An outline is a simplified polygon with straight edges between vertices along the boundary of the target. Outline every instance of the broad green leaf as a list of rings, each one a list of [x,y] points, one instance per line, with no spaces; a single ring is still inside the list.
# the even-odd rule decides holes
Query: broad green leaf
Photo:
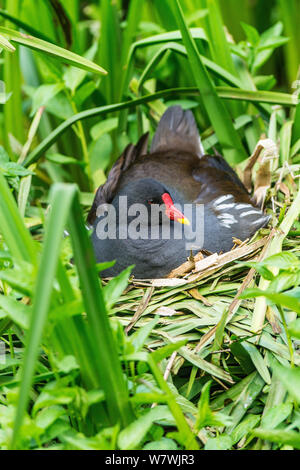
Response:
[[[132,450],[138,447],[138,446],[143,440],[150,429],[152,425],[155,421],[160,421],[166,419],[169,421],[173,422],[173,418],[167,406],[157,406],[151,409],[128,426],[121,431],[118,437],[118,445],[121,450]]]
[[[281,37],[279,38],[270,38],[262,44],[257,48],[259,52],[268,49],[273,49],[287,43],[289,40],[289,38]]]
[[[117,128],[118,124],[118,119],[116,118],[109,118],[98,123],[93,126],[90,133],[93,140],[97,140],[104,134],[108,133]]]
[[[259,90],[264,90],[268,91],[272,89],[276,84],[277,82],[274,76],[272,75],[259,75],[255,77],[254,78],[254,82],[256,86]]]
[[[281,252],[268,257],[262,262],[258,264],[263,265],[264,265],[277,267],[281,269],[291,269],[296,268],[300,269],[300,261],[299,259],[294,253],[285,251],[287,252]]]
[[[178,447],[175,441],[172,439],[167,438],[163,437],[162,439],[156,441],[152,441],[143,446],[143,450],[178,450]]]
[[[283,384],[291,396],[300,404],[300,369],[298,368],[285,367],[274,363],[274,372]]]
[[[15,323],[24,329],[28,329],[29,324],[32,311],[32,308],[10,297],[1,295],[0,298],[0,306],[9,318]]]
[[[293,408],[292,404],[290,403],[283,403],[272,407],[266,411],[266,412],[263,416],[261,422],[261,426],[265,429],[273,429],[275,428],[285,420],[286,420],[291,413]]]
[[[87,75],[87,71],[83,70],[79,71],[77,67],[71,67],[66,70],[66,71],[63,76],[63,79],[66,86],[68,88],[71,90],[72,94],[74,94],[76,90],[82,82],[86,76]],[[89,60],[94,60],[97,51],[98,45],[96,41],[91,47],[84,55],[85,58]]]
[[[45,429],[49,428],[58,418],[64,415],[65,415],[65,411],[63,407],[61,406],[50,406],[50,407],[43,409],[37,414],[36,419],[36,423],[40,428]]]
[[[300,449],[300,435],[297,431],[274,430],[270,430],[262,428],[258,428],[253,431],[253,435],[262,439],[272,442],[277,443],[281,446],[286,445],[290,445],[296,449]]]
[[[283,294],[279,293],[275,293],[271,291],[265,291],[255,288],[251,289],[246,289],[240,297],[244,299],[249,298],[261,297],[264,296],[271,301],[276,304],[286,307],[295,312],[300,313],[300,304],[298,298],[291,295]]]
[[[232,448],[233,443],[230,435],[221,434],[220,436],[213,438],[208,438],[208,439],[205,445],[205,450],[228,450]]]
[[[261,47],[268,46],[268,41],[273,40],[277,37],[278,38],[282,32],[283,26],[281,22],[278,22],[270,28],[262,33],[260,37],[259,46]],[[272,55],[273,49],[272,47],[268,47],[264,50],[258,51],[255,57],[252,67],[252,73],[256,73],[257,71],[270,57]],[[278,46],[273,46],[276,47]]]

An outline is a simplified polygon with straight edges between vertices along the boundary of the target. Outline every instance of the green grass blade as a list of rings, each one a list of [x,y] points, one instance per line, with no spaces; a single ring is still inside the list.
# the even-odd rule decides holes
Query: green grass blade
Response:
[[[239,137],[233,126],[231,118],[225,106],[219,98],[212,82],[203,64],[195,42],[186,24],[180,4],[178,0],[174,4],[174,10],[177,20],[188,55],[192,72],[201,95],[209,117],[223,150],[225,158],[231,163],[237,163],[243,160],[247,157],[245,150],[242,145]]]
[[[36,249],[33,241],[19,213],[17,204],[5,179],[0,171],[0,230],[11,253],[14,258],[33,263],[36,259]]]
[[[121,61],[123,66],[126,66],[127,58],[131,45],[134,41],[139,24],[140,19],[142,14],[142,10],[140,0],[131,0],[129,4],[129,8],[126,23],[127,21],[126,28],[123,34],[122,47],[122,56]]]
[[[299,47],[300,36],[299,29],[299,2],[296,0],[278,0],[279,7],[284,26],[284,31],[285,35],[289,37],[289,41],[284,46],[284,51],[286,55],[286,74],[288,79],[291,85],[297,78],[297,75],[299,67],[300,58]]]
[[[121,422],[122,425],[128,425],[132,418],[132,415],[128,399],[128,395],[122,375],[122,371],[116,350],[116,345],[113,338],[107,314],[102,291],[100,287],[94,254],[85,225],[79,202],[77,195],[73,203],[69,220],[70,233],[72,241],[75,262],[81,283],[81,288],[84,294],[83,298],[94,341],[93,347],[95,353],[94,357],[98,358],[97,368],[101,379],[101,384],[105,392],[109,414],[113,423]]]
[[[0,16],[1,16],[9,21],[19,28],[27,32],[31,35],[49,42],[52,42],[52,40],[41,32],[32,27],[26,23],[25,23],[16,17],[9,14],[7,11],[0,9]]]
[[[22,144],[24,140],[24,125],[21,119],[15,117],[22,116],[22,81],[19,57],[19,50],[16,50],[13,55],[10,51],[6,50],[4,56],[4,72],[3,77],[7,94],[12,93],[11,97],[4,106],[4,140],[5,146],[12,160],[16,159],[11,147],[11,136],[17,139]],[[19,14],[20,5],[18,0],[12,0],[7,4],[8,12],[15,15]],[[1,37],[8,40],[11,39],[4,34],[2,35],[0,30]]]
[[[262,103],[279,104],[293,107],[297,105],[297,99],[294,95],[286,93],[275,92],[269,91],[256,91],[239,89],[235,88],[225,87],[216,87],[217,92],[218,96],[226,99],[230,99],[250,101],[254,103],[257,102]]]
[[[149,365],[152,370],[154,376],[160,388],[168,397],[168,405],[176,421],[177,426],[180,433],[183,441],[187,450],[198,450],[199,446],[192,432],[187,423],[183,413],[180,407],[176,401],[176,397],[171,392],[167,383],[163,377],[160,370],[152,356],[150,354],[148,361]]]
[[[267,251],[265,255],[266,258],[281,251],[282,249],[282,244],[284,240],[291,228],[294,222],[299,219],[300,207],[300,185],[298,191],[298,192],[293,202],[281,223],[278,228],[278,231],[269,246]],[[264,323],[266,310],[266,300],[264,296],[256,298],[256,301],[252,316],[251,331],[257,332],[261,331]],[[261,277],[258,288],[265,292],[268,288],[270,281],[269,281]]]
[[[138,98],[134,100],[94,108],[76,114],[62,123],[55,129],[29,154],[24,163],[27,166],[37,161],[58,139],[65,131],[78,121],[102,115],[106,113],[123,110],[169,96],[180,94],[192,95],[199,96],[199,89],[192,87],[184,87],[164,90]],[[291,106],[295,106],[295,97],[291,95],[279,93],[267,92],[251,92],[247,90],[230,89],[222,87],[217,87],[216,90],[219,90],[220,96],[229,99],[235,98],[258,103],[262,101],[269,103],[283,104]]]
[[[48,42],[8,28],[0,27],[0,34],[6,37],[11,41],[18,44],[28,47],[34,50],[48,54],[64,62],[77,67],[94,73],[101,74],[107,74],[106,70],[89,60],[72,52]]]
[[[181,32],[177,30],[166,33],[159,34],[137,41],[131,45],[128,53],[128,57],[126,63],[125,73],[123,76],[121,87],[121,97],[127,96],[128,93],[129,83],[132,76],[133,72],[134,59],[137,51],[142,48],[172,42],[182,42],[182,37]],[[191,33],[193,38],[207,41],[206,34],[202,28],[191,28]]]
[[[236,72],[230,50],[225,33],[222,18],[221,12],[219,6],[218,1],[214,0],[206,0],[206,3],[209,13],[207,17],[209,26],[209,32],[210,46],[212,50],[212,56],[213,60],[225,69],[234,75],[236,74]]]
[[[29,399],[29,393],[32,382],[33,376],[44,325],[46,321],[50,303],[54,280],[58,264],[59,253],[63,237],[63,232],[73,199],[77,189],[75,185],[66,186],[68,185],[59,184],[53,188],[51,200],[51,210],[47,226],[43,250],[41,258],[39,270],[35,287],[35,292],[33,304],[33,310],[28,333],[23,363],[18,405],[15,420],[11,447],[15,448],[17,444],[18,436]]]
[[[110,79],[101,81],[100,89],[107,103],[115,102],[119,91],[120,63],[120,31],[119,24],[117,20],[117,5],[109,0],[101,0],[100,5],[101,31],[100,35],[98,60],[105,68],[109,72]]]
[[[139,89],[142,84],[149,76],[152,71],[156,66],[162,58],[167,51],[172,51],[180,54],[185,57],[187,56],[186,50],[184,46],[180,44],[174,42],[170,42],[165,44],[156,52],[152,58],[148,63],[141,76],[139,80]],[[230,85],[235,87],[242,88],[242,85],[238,78],[214,62],[204,56],[200,55],[204,65],[218,78]]]
[[[281,129],[280,134],[280,156],[281,164],[284,165],[285,163],[289,163],[290,157],[291,140],[292,134],[292,129],[293,123],[291,120],[287,120],[289,121],[285,122]]]

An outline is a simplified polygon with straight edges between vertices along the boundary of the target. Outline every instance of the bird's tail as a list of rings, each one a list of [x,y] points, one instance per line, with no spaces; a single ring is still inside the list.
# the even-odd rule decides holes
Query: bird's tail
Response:
[[[184,110],[179,106],[172,106],[167,109],[163,115],[159,123],[155,134],[152,141],[151,149],[151,153],[167,150],[180,150],[193,153],[199,156],[199,158],[204,155],[204,151],[197,126],[193,114],[190,110]]]

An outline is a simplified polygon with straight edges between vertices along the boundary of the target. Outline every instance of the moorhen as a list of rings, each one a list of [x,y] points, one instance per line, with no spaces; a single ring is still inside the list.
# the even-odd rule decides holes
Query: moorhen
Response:
[[[248,192],[236,174],[222,156],[204,155],[194,116],[190,110],[185,111],[179,106],[172,106],[166,110],[159,123],[151,145],[150,153],[147,153],[148,134],[143,135],[136,145],[129,144],[112,168],[105,183],[98,188],[93,204],[88,216],[88,221],[93,227],[92,240],[97,261],[102,262],[116,260],[115,265],[101,272],[101,276],[108,277],[117,275],[122,270],[130,265],[135,265],[132,272],[136,278],[158,278],[167,276],[174,268],[185,262],[191,251],[195,253],[201,249],[211,252],[229,251],[233,246],[233,237],[243,240],[249,238],[259,229],[267,224],[270,218],[254,205]],[[153,217],[154,207],[160,208],[157,218]],[[197,244],[189,243],[196,234]],[[169,226],[165,237],[163,228]],[[135,211],[141,207],[146,210]]]

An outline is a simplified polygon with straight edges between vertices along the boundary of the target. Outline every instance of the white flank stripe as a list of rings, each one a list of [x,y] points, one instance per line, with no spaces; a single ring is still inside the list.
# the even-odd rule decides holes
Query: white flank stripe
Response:
[[[214,207],[215,207],[222,203],[223,202],[233,197],[231,194],[226,195],[222,196],[215,200],[214,205],[213,203]]]
[[[233,215],[231,214],[225,213],[218,215],[218,218],[222,220],[222,222],[228,223],[230,224],[237,223],[237,221]]]
[[[222,225],[222,226],[227,228],[231,228],[231,225],[233,224],[221,222],[220,225]]]
[[[234,203],[230,203],[228,204],[222,204],[217,206],[217,209],[220,210],[228,209],[234,207],[235,205]]]
[[[267,216],[263,216],[265,217],[262,217],[256,220],[251,223],[253,225],[257,225],[263,222],[267,222],[266,221]]]
[[[243,204],[236,204],[235,207],[237,210],[251,208],[253,207],[249,204],[245,204],[247,203]]]
[[[249,210],[251,211],[247,211],[240,214],[241,219],[243,217],[245,217],[253,214],[257,215],[261,214],[261,211],[257,210]]]

